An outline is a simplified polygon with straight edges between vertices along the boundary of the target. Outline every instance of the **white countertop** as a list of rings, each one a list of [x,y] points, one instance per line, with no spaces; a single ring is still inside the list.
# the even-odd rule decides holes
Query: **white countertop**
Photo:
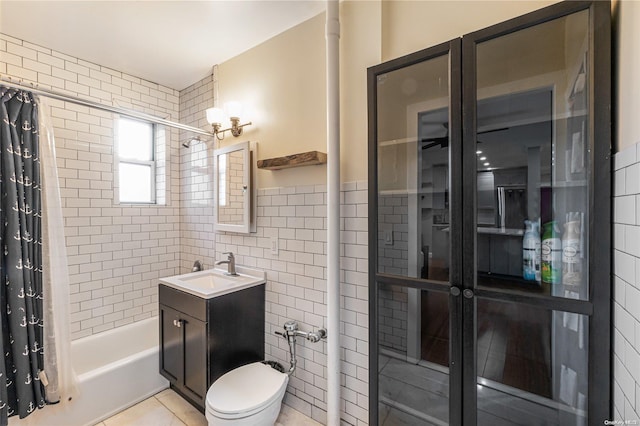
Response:
[[[205,299],[216,297],[258,285],[266,283],[266,272],[259,270],[240,266],[236,266],[237,275],[233,276],[227,275],[225,270],[219,269],[211,269],[173,276],[158,279],[160,283]]]

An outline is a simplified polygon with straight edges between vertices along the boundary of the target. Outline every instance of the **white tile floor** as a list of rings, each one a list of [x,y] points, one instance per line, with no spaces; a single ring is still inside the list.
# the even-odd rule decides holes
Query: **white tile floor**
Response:
[[[207,422],[204,415],[198,411],[171,389],[167,389],[107,419],[95,426],[206,426]],[[318,426],[321,424],[284,404],[275,426]]]

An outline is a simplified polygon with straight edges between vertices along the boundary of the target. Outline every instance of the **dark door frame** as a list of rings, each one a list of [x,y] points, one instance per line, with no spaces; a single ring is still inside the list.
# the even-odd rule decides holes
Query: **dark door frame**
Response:
[[[451,295],[449,299],[451,340],[450,349],[450,425],[475,425],[477,420],[476,365],[476,312],[477,298],[527,304],[541,309],[573,312],[589,316],[589,366],[588,409],[590,425],[600,425],[613,414],[612,390],[611,277],[611,153],[612,130],[611,115],[611,10],[609,1],[565,1],[469,34],[457,39],[372,67],[368,69],[369,207],[369,365],[370,399],[369,410],[370,424],[378,425],[378,284],[384,283],[435,291],[447,291],[447,283],[384,274],[377,271],[378,245],[378,206],[377,103],[376,82],[379,75],[446,54],[450,56],[450,151]],[[476,248],[476,169],[475,142],[476,132],[476,66],[475,47],[478,43],[587,9],[590,13],[589,58],[589,158],[592,169],[589,179],[589,300],[584,301],[537,295],[529,296],[510,291],[496,291],[477,287],[475,254]]]
[[[612,414],[611,385],[611,259],[611,203],[596,201],[611,200],[611,77],[610,1],[566,1],[466,35],[462,39],[463,75],[463,151],[463,195],[466,202],[473,200],[471,206],[465,205],[463,224],[464,289],[473,291],[476,297],[463,299],[464,371],[464,424],[475,424],[476,410],[476,354],[475,315],[477,298],[523,303],[543,309],[573,312],[589,316],[589,366],[588,407],[589,425],[601,425]],[[476,141],[476,44],[584,10],[589,10],[590,22],[588,66],[589,72],[590,161],[592,172],[589,177],[589,270],[589,300],[573,300],[550,296],[533,297],[520,295],[507,291],[496,291],[477,287],[476,252],[476,223],[475,206],[476,200],[475,143],[466,141]]]
[[[460,316],[462,304],[459,290],[455,292],[451,288],[459,289],[462,277],[461,251],[462,235],[462,192],[455,188],[460,188],[462,183],[462,154],[461,137],[462,125],[461,82],[459,78],[449,79],[449,133],[450,137],[449,152],[449,173],[451,185],[449,191],[450,231],[450,273],[449,282],[413,278],[381,273],[377,273],[378,239],[377,200],[378,195],[377,112],[377,93],[376,88],[378,76],[432,59],[448,55],[450,76],[456,76],[461,74],[461,39],[455,39],[373,67],[368,69],[368,96],[369,102],[368,121],[369,143],[369,179],[368,212],[370,219],[368,223],[369,239],[369,324],[370,354],[369,358],[370,408],[370,424],[378,424],[378,326],[377,322],[378,302],[378,288],[377,283],[397,285],[424,290],[449,294],[450,329],[451,335],[449,351],[451,366],[457,366],[450,369],[450,383],[458,384],[450,387],[450,413],[452,424],[457,424],[462,420],[456,414],[462,412],[462,371],[456,367],[462,365],[462,352],[460,326],[456,327],[453,321]]]

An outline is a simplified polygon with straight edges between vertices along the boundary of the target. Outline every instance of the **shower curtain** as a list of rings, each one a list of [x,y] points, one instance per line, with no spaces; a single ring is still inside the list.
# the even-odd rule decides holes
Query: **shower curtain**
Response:
[[[4,284],[0,294],[0,307],[4,308],[0,317],[2,328],[0,341],[4,354],[4,362],[0,362],[0,377],[6,386],[0,385],[1,422],[6,425],[8,416],[17,414],[22,418],[45,404],[44,393],[39,374],[43,369],[43,344],[41,218],[40,174],[38,144],[38,111],[30,94],[11,89],[2,91],[2,101],[0,107],[0,167],[0,249],[2,253],[2,261],[0,265],[0,285]]]
[[[50,256],[42,253],[50,249],[43,238],[50,230],[47,219],[43,221],[41,167],[41,154],[39,109],[33,94],[24,91],[0,86],[0,258],[0,347],[2,351],[0,358],[0,425],[7,425],[9,416],[18,415],[22,419],[58,396],[59,388],[50,395],[46,390],[51,381],[57,386],[60,381],[56,362],[50,359],[57,356],[56,346],[51,340],[58,318],[51,318],[51,302],[50,291],[43,283],[55,288],[49,271],[45,271],[43,267],[51,268]],[[55,289],[56,293],[68,291],[68,284],[66,289]]]
[[[70,287],[64,231],[64,227],[55,153],[55,144],[52,125],[48,113],[50,108],[45,99],[38,99],[41,125],[40,140],[43,205],[43,255],[44,271],[43,275],[44,329],[44,366],[48,379],[48,383],[45,388],[47,402],[60,401],[64,403],[72,400],[77,394],[77,379],[72,367],[70,349],[71,338],[69,329],[70,319],[69,309],[70,305],[69,287]]]

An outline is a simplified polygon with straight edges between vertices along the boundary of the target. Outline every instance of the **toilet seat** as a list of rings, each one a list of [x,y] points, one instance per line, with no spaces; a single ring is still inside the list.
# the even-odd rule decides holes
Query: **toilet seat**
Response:
[[[288,375],[279,372],[271,367],[260,362],[255,362],[235,369],[225,374],[215,381],[208,391],[206,397],[206,410],[213,412],[220,418],[230,419],[246,417],[261,411],[278,399],[282,397],[288,382]]]

